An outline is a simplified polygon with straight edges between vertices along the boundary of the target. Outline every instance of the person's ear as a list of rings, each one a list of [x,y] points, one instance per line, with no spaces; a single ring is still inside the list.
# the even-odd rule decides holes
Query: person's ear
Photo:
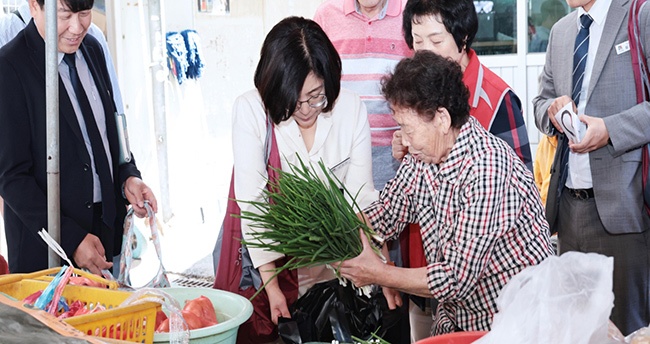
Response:
[[[30,12],[33,18],[35,14],[38,11],[42,11],[42,9],[37,0],[28,0]]]
[[[441,108],[437,110],[436,116],[437,124],[442,128],[444,133],[447,133],[451,128],[452,123],[450,115],[447,109],[445,108]]]

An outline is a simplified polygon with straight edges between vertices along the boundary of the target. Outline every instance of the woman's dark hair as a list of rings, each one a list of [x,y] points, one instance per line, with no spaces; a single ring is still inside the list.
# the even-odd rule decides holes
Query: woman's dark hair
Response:
[[[460,53],[463,48],[469,50],[478,30],[478,17],[472,0],[408,0],[403,13],[403,31],[405,40],[409,48],[413,49],[412,26],[413,22],[418,23],[426,17],[431,16],[435,17],[439,15],[445,28],[453,37]]]
[[[261,57],[255,72],[254,83],[261,96],[267,113],[275,124],[289,119],[293,114],[306,77],[311,72],[324,81],[324,92],[328,100],[327,106],[323,108],[323,113],[332,110],[340,91],[341,63],[339,55],[325,33],[317,23],[311,20],[300,17],[287,17],[273,27],[266,37],[261,50]]]
[[[94,0],[61,0],[64,5],[65,5],[74,13],[86,10],[91,10],[94,4]],[[41,6],[39,7],[43,8],[45,0],[37,0],[37,3]]]
[[[428,121],[432,120],[439,109],[444,107],[449,112],[453,128],[459,128],[468,121],[470,108],[468,102],[469,92],[463,81],[463,74],[458,63],[450,59],[444,58],[430,51],[417,51],[412,58],[405,58],[398,63],[393,73],[386,76],[382,79],[382,93],[393,108],[398,107],[416,110],[418,114]]]

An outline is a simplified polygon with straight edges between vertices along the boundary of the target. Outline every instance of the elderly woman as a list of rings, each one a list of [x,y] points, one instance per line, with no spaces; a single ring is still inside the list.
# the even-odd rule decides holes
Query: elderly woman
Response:
[[[395,178],[388,183],[380,195],[380,199],[363,210],[362,215],[383,241],[395,240],[410,222],[420,224],[427,266],[419,268],[401,268],[386,264],[371,250],[363,234],[364,250],[359,256],[340,264],[340,273],[359,286],[375,284],[416,295],[438,299],[432,334],[474,330],[489,330],[493,315],[497,311],[495,301],[499,292],[509,279],[527,266],[537,264],[552,254],[544,212],[532,175],[507,144],[486,131],[477,120],[469,115],[468,91],[463,82],[463,75],[457,63],[428,51],[421,51],[399,63],[394,73],[385,78],[382,90],[392,109],[394,118],[401,126],[402,144],[409,149]],[[395,298],[384,288],[387,299]]]

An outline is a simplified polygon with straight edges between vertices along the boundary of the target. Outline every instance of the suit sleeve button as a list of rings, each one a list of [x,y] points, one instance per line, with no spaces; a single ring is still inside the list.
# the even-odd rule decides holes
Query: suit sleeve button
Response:
[[[92,208],[93,204],[92,202],[86,202],[85,204],[88,209]]]
[[[85,172],[89,171],[90,167],[88,164],[84,164],[83,169]]]

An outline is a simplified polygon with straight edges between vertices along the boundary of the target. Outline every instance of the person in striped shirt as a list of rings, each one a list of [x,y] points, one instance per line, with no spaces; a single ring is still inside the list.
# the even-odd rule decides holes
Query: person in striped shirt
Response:
[[[386,182],[394,176],[400,163],[392,158],[391,145],[393,134],[398,127],[391,117],[387,103],[381,94],[380,83],[381,77],[390,72],[401,59],[412,55],[412,51],[403,40],[402,31],[402,11],[407,0],[327,0],[322,3],[315,13],[314,20],[320,25],[334,45],[342,60],[342,72],[341,87],[351,90],[359,94],[367,109],[371,131],[374,186],[380,190]]]
[[[383,261],[373,250],[365,235],[361,235],[364,249],[360,255],[337,265],[341,275],[360,287],[376,283],[382,287],[389,305],[400,302],[394,291],[436,299],[438,303],[432,328],[432,335],[461,331],[488,331],[497,310],[496,301],[500,291],[510,279],[526,267],[538,264],[553,253],[549,239],[549,229],[544,210],[532,174],[507,144],[486,131],[477,119],[469,115],[469,92],[464,84],[461,69],[457,63],[428,51],[418,51],[413,57],[402,60],[383,84],[383,93],[390,104],[394,117],[402,129],[402,144],[409,149],[395,177],[385,185],[378,199],[363,210],[361,214],[376,233],[378,243],[394,240],[412,223],[419,223],[427,265],[417,268],[396,267]]]

